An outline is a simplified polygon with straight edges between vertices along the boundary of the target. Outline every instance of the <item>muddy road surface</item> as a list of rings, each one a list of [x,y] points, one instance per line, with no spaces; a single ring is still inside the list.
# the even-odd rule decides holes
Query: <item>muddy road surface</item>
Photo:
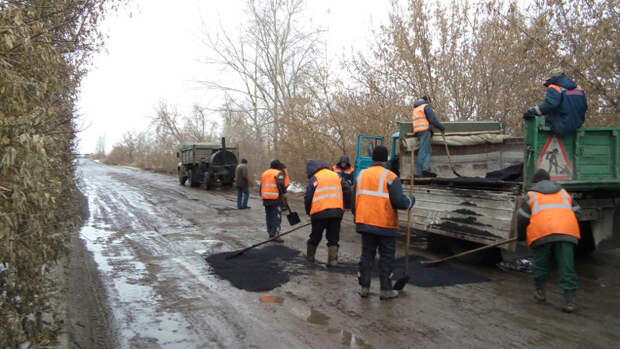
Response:
[[[494,267],[455,266],[489,281],[430,287],[407,285],[399,298],[382,302],[378,296],[378,279],[373,279],[370,298],[364,299],[357,296],[357,276],[348,272],[329,271],[321,265],[309,268],[298,261],[303,258],[309,227],[288,235],[280,246],[302,252],[293,266],[288,268],[290,279],[270,291],[252,292],[237,288],[217,275],[204,257],[249,246],[266,239],[264,211],[253,187],[248,210],[236,210],[236,192],[232,190],[207,191],[178,184],[177,178],[124,167],[114,167],[80,159],[79,173],[83,193],[87,196],[90,215],[80,234],[79,244],[87,253],[73,253],[72,263],[81,265],[84,276],[78,285],[73,285],[74,313],[96,319],[79,327],[95,325],[96,342],[77,337],[73,341],[83,347],[138,348],[354,348],[516,347],[611,348],[620,343],[620,251],[611,250],[577,262],[580,284],[577,314],[565,314],[560,311],[561,295],[555,276],[548,285],[548,304],[533,303],[531,281],[528,274],[500,271]],[[347,213],[342,225],[340,259],[347,266],[356,264],[360,253],[360,239]],[[303,214],[301,194],[292,194],[291,203],[297,211]],[[327,253],[324,239],[317,253],[317,261],[325,262]],[[295,267],[304,269],[304,273],[295,273]],[[289,226],[283,218],[283,230]]]

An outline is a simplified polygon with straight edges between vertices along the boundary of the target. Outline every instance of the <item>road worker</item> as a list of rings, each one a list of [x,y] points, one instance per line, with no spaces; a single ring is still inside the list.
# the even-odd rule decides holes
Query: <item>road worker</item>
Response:
[[[235,175],[235,185],[237,188],[237,209],[246,209],[251,208],[248,206],[249,192],[249,183],[247,163],[248,163],[247,159],[243,158],[240,164],[236,166]]]
[[[286,176],[284,171],[282,169],[282,164],[277,160],[273,160],[270,165],[270,169],[264,171],[261,175],[261,182],[259,187],[259,191],[265,208],[266,215],[267,231],[270,239],[271,238],[280,233],[282,196],[286,191],[285,180]],[[279,238],[273,241],[282,242],[283,240]]]
[[[359,283],[361,287],[359,293],[361,297],[368,297],[371,280],[371,269],[374,263],[377,247],[380,255],[380,299],[387,299],[398,297],[398,292],[392,288],[391,279],[394,265],[395,253],[395,239],[398,233],[399,223],[397,209],[408,209],[412,207],[415,201],[414,196],[407,196],[403,194],[401,182],[395,174],[384,167],[388,157],[388,152],[386,146],[376,146],[371,156],[373,161],[369,168],[362,170],[357,176],[353,192],[354,203],[352,211],[355,217],[356,231],[362,235],[362,251],[359,266]]]
[[[587,104],[584,90],[571,79],[564,74],[564,70],[559,67],[551,70],[544,84],[547,88],[544,101],[538,105],[530,108],[522,115],[525,119],[537,116],[545,115],[545,124],[550,127],[552,132],[560,137],[575,132],[584,123]]]
[[[334,172],[335,172],[348,181],[348,182],[351,186],[353,182],[353,177],[354,169],[351,165],[349,161],[349,159],[347,155],[342,155],[340,159],[337,164],[335,164],[332,168]]]
[[[413,134],[417,137],[417,141],[419,146],[415,166],[415,176],[422,177],[436,177],[436,174],[432,172],[430,168],[432,151],[431,146],[432,131],[431,126],[437,127],[444,134],[445,128],[437,119],[434,111],[430,105],[430,98],[424,95],[421,99],[415,102],[412,116],[413,122]]]
[[[538,169],[532,179],[533,186],[522,199],[522,203],[518,214],[517,227],[520,241],[527,240],[527,245],[534,250],[534,258],[532,272],[535,283],[535,291],[534,298],[541,303],[546,300],[544,285],[549,273],[549,263],[553,254],[559,270],[560,286],[564,291],[564,300],[563,311],[572,312],[576,310],[575,299],[575,294],[578,287],[577,278],[574,267],[574,249],[580,238],[580,230],[575,212],[579,211],[579,206],[561,186],[555,182],[550,180],[549,174],[543,169]]]
[[[310,236],[307,242],[307,255],[306,257],[309,262],[314,262],[316,250],[322,238],[323,231],[326,231],[325,236],[327,240],[328,252],[328,257],[327,266],[333,266],[337,265],[338,255],[340,227],[344,211],[344,201],[351,200],[351,192],[350,185],[345,179],[329,169],[328,164],[321,160],[310,160],[307,164],[307,175],[309,179],[304,196],[305,209],[307,214],[311,216],[312,230]]]

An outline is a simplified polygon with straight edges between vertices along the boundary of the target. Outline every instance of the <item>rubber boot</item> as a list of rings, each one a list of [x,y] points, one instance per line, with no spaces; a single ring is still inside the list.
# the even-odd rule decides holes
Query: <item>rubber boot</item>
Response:
[[[360,287],[358,294],[361,296],[359,297],[365,298],[369,296],[369,287]]]
[[[336,266],[338,263],[338,247],[337,245],[333,245],[328,247],[328,257],[327,266],[330,267]]]
[[[544,302],[546,301],[546,297],[545,293],[544,286],[543,282],[535,281],[535,290],[534,297],[536,301],[540,302]]]
[[[367,298],[369,294],[370,282],[371,281],[369,272],[363,272],[365,273],[358,272],[358,282],[360,286],[360,290],[359,288],[358,293],[362,298]]]
[[[315,260],[315,255],[317,247],[317,246],[314,245],[308,242],[307,245],[307,251],[306,260],[311,263],[313,263]]]
[[[575,302],[575,298],[576,290],[564,290],[564,301],[565,301],[563,306],[562,309],[564,312],[570,313],[574,312],[577,308]]]

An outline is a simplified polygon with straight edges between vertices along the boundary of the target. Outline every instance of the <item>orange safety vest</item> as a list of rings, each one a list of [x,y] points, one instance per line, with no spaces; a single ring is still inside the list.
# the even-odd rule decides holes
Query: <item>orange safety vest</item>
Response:
[[[352,174],[354,172],[354,168],[352,167],[346,168],[348,169],[344,169],[340,168],[337,164],[333,166],[332,170],[340,175],[341,175],[344,173],[348,174]]]
[[[276,177],[279,175],[281,171],[277,169],[268,169],[262,173],[261,178],[261,186],[260,190],[262,199],[270,199],[274,200],[279,198],[279,190],[278,190]]]
[[[424,109],[427,104],[421,104],[413,109],[412,120],[413,118],[413,132],[414,134],[418,132],[425,131],[429,129],[429,123],[427,119],[425,114]]]
[[[391,171],[380,166],[372,166],[361,171],[357,178],[356,184],[355,211],[355,223],[358,223],[392,229],[398,229],[398,214],[396,209],[391,205],[388,187],[398,176]]]
[[[568,193],[562,188],[559,192],[551,194],[547,194],[531,191],[528,192],[531,208],[531,215],[529,224],[526,229],[527,241],[528,247],[535,241],[543,237],[554,234],[564,234],[573,236],[579,239],[580,235],[579,227],[577,219],[572,209],[572,200]]]
[[[343,196],[340,176],[334,172],[327,169],[323,169],[314,174],[317,182],[316,184],[311,206],[310,215],[320,212],[324,210],[337,208],[344,209],[343,204]]]

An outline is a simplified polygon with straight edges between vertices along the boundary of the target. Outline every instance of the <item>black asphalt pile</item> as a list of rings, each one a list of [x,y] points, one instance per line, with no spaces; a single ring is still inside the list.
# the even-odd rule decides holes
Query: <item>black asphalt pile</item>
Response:
[[[280,245],[269,245],[265,247],[250,250],[239,256],[229,259],[225,259],[228,256],[235,253],[235,251],[215,254],[205,257],[206,262],[212,267],[214,274],[221,278],[229,281],[234,287],[245,290],[254,292],[263,291],[268,291],[280,286],[289,281],[290,277],[302,273],[304,268],[305,260],[299,251]]]
[[[328,272],[349,275],[356,277],[358,270],[358,263],[342,262],[336,267],[328,268],[322,263],[307,263],[304,256],[298,251],[282,245],[269,245],[263,248],[257,248],[235,258],[226,259],[227,256],[236,252],[229,252],[214,254],[204,258],[212,268],[215,275],[230,282],[236,288],[254,292],[271,290],[284,284],[289,281],[292,276],[305,274],[311,270],[324,270]],[[440,264],[435,266],[423,266],[419,263],[425,258],[415,255],[411,255],[409,261],[409,284],[421,287],[434,287],[483,282],[490,280],[483,276],[447,263]],[[395,281],[404,275],[405,265],[405,257],[396,260],[393,280]],[[373,270],[373,276],[378,277],[378,257]]]

